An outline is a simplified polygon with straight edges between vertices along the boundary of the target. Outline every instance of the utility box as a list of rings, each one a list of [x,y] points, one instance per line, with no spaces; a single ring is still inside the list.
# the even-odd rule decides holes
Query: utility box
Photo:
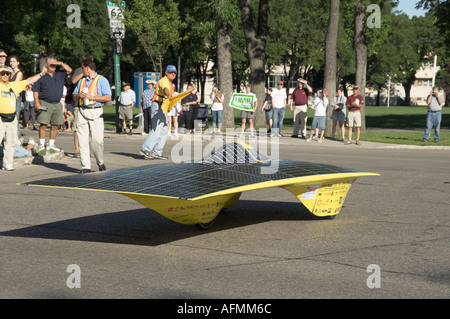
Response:
[[[140,107],[141,99],[143,93],[147,88],[148,90],[148,85],[146,82],[147,80],[151,80],[155,82],[159,81],[161,75],[160,73],[152,72],[135,72],[134,75],[134,91],[136,95],[136,101],[135,105],[136,107]],[[143,121],[143,117],[139,115],[139,124],[137,128],[138,129],[143,129],[144,124]]]
[[[147,80],[151,80],[156,82],[160,80],[161,75],[160,73],[150,72],[138,72],[134,73],[134,91],[136,95],[136,101],[135,105],[136,107],[140,107],[141,98],[144,91],[148,88],[148,84],[146,82]]]

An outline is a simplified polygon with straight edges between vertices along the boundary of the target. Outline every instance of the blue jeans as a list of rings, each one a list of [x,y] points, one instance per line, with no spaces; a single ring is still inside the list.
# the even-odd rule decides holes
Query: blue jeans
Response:
[[[435,142],[439,142],[440,138],[439,136],[440,132],[440,128],[442,117],[442,112],[440,111],[438,112],[429,112],[427,113],[426,126],[426,130],[423,139],[424,141],[428,141],[429,136],[433,127],[435,128],[434,139]]]
[[[142,148],[143,151],[153,152],[153,155],[161,155],[168,136],[168,119],[167,115],[162,110],[159,103],[153,102],[151,109],[151,120],[152,128],[143,145]]]
[[[212,111],[212,127],[214,128],[216,127],[216,123],[217,121],[217,126],[220,130],[222,127],[222,120],[223,110],[218,110],[216,111]]]
[[[282,130],[283,122],[285,114],[285,107],[281,108],[273,108],[273,123],[272,130],[273,134],[277,134],[275,133],[281,134]]]

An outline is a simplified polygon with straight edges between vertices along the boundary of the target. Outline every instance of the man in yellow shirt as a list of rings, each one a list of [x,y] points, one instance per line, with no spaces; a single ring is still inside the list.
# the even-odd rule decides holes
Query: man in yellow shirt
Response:
[[[13,82],[9,82],[9,77],[12,72],[12,68],[5,66],[0,66],[0,142],[4,139],[4,152],[2,170],[9,171],[13,171],[13,159],[15,146],[18,141],[18,120],[16,116],[16,99],[19,94],[26,89],[27,85],[32,84],[39,80],[44,75],[41,73],[22,81]],[[41,71],[45,74],[46,70]]]
[[[175,80],[177,73],[176,66],[170,65],[166,67],[165,76],[159,80],[156,86],[155,96],[155,100],[152,104],[151,109],[151,117],[152,129],[146,139],[141,149],[140,154],[144,156],[147,159],[157,159],[164,160],[168,159],[167,157],[162,155],[162,151],[166,142],[168,135],[168,120],[167,115],[161,108],[162,104],[166,99],[171,98],[174,93],[173,82]]]

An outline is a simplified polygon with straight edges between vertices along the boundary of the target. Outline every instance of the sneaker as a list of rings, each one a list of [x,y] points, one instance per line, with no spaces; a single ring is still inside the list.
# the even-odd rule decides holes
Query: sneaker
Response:
[[[60,152],[62,150],[54,145],[51,146],[49,146],[50,150],[52,150],[56,152]]]
[[[168,158],[168,157],[161,155],[152,155],[154,159],[163,160],[167,160]]]
[[[130,129],[128,134],[130,135],[134,134],[132,132],[132,129]]]
[[[106,171],[106,168],[105,164],[100,164],[102,165],[98,165],[99,171]]]
[[[145,132],[142,132],[141,135],[144,136],[149,135]]]
[[[7,171],[14,171],[14,168],[10,167],[2,167],[2,170]]]
[[[147,159],[152,159],[150,160],[154,159],[154,158],[149,151],[141,150],[140,153],[142,155]]]
[[[80,174],[85,174],[93,172],[89,169],[82,169],[80,172]]]

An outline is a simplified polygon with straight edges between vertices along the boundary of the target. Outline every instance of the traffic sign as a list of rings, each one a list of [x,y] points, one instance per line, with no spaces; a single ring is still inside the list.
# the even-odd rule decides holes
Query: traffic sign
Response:
[[[123,11],[125,7],[125,1],[120,2],[122,3],[117,4],[107,1],[108,12],[110,21],[110,37],[113,39],[125,39],[125,28],[124,15]]]

